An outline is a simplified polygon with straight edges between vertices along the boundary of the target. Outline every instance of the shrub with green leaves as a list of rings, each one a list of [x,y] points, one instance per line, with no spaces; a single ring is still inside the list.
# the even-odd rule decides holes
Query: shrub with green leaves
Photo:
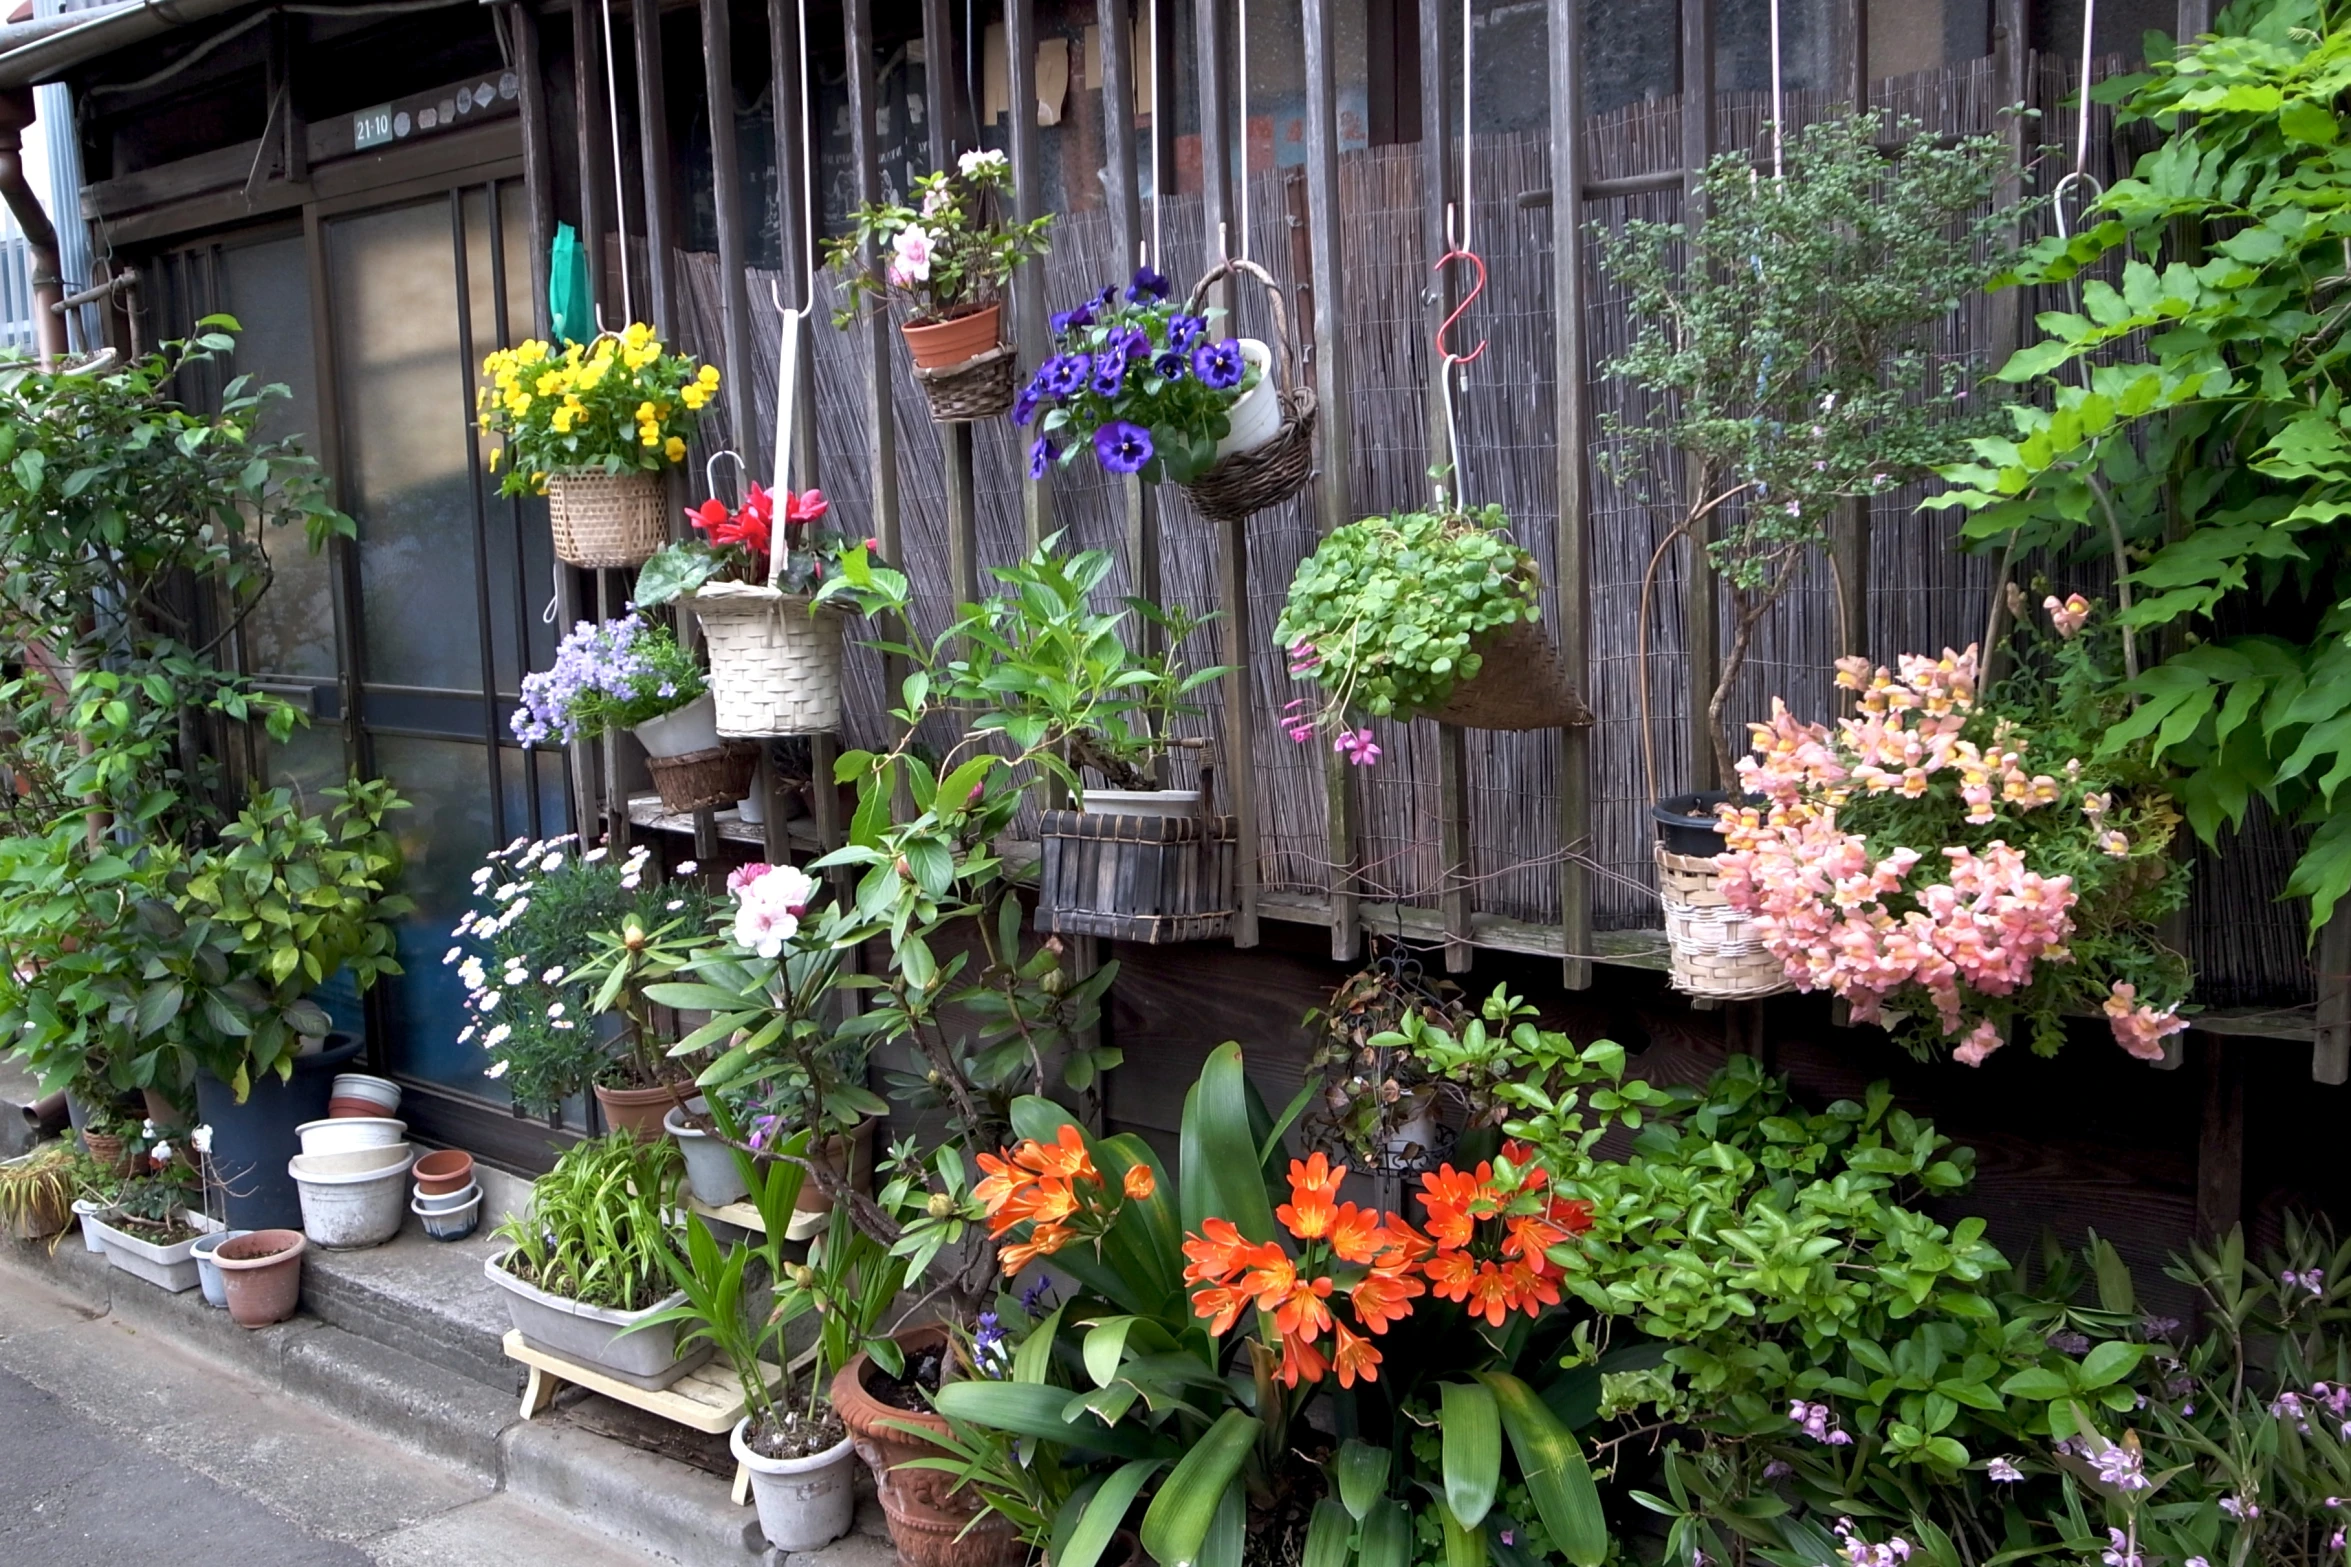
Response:
[[[1532,555],[1509,537],[1502,508],[1490,506],[1367,518],[1335,530],[1299,565],[1275,634],[1289,653],[1293,674],[1312,679],[1325,695],[1320,719],[1292,722],[1293,734],[1309,723],[1344,727],[1349,712],[1401,719],[1442,706],[1459,682],[1476,676],[1484,663],[1477,642],[1502,627],[1539,619],[1540,574]]]

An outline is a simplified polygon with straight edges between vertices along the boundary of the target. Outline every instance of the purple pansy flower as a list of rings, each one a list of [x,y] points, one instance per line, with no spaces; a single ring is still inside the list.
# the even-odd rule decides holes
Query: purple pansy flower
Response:
[[[1186,372],[1187,367],[1185,359],[1181,353],[1171,350],[1159,354],[1152,362],[1152,368],[1155,374],[1167,381],[1180,380]]]
[[[1093,323],[1092,301],[1088,300],[1067,311],[1053,313],[1050,319],[1052,330],[1057,336],[1076,330],[1081,330]]]
[[[1202,384],[1213,390],[1227,390],[1239,385],[1244,376],[1246,365],[1237,340],[1228,338],[1214,343],[1201,342],[1191,352],[1192,367]]]
[[[1120,390],[1127,362],[1123,356],[1112,348],[1106,348],[1094,357],[1092,374],[1089,385],[1091,391],[1104,398],[1115,398]]]
[[[1018,426],[1026,426],[1035,418],[1044,394],[1033,381],[1017,395],[1011,410],[1011,419]]]
[[[1165,299],[1170,291],[1170,280],[1147,265],[1138,267],[1126,291],[1127,300],[1138,302],[1147,297],[1154,299]]]
[[[1094,437],[1095,450],[1099,463],[1106,471],[1123,474],[1139,472],[1154,456],[1154,447],[1148,430],[1121,419],[1098,429]]]
[[[1170,318],[1167,327],[1167,342],[1170,349],[1180,351],[1188,350],[1205,330],[1206,324],[1201,318],[1185,314],[1178,314]]]
[[[1032,444],[1029,451],[1028,473],[1031,480],[1040,480],[1044,478],[1056,453],[1046,438],[1039,437]]]
[[[1046,395],[1058,398],[1075,395],[1083,386],[1092,362],[1086,353],[1053,356],[1040,370],[1038,380]]]

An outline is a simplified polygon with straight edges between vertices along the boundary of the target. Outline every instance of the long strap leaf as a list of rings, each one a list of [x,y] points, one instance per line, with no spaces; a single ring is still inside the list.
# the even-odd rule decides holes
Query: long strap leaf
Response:
[[[1599,1567],[1609,1554],[1609,1534],[1595,1483],[1576,1439],[1525,1382],[1503,1373],[1479,1373],[1479,1379],[1492,1394],[1524,1479],[1548,1534],[1574,1567]]]
[[[1194,1567],[1215,1516],[1243,1463],[1260,1428],[1258,1420],[1244,1410],[1228,1409],[1179,1463],[1160,1488],[1146,1512],[1140,1535],[1146,1551],[1163,1567]]]

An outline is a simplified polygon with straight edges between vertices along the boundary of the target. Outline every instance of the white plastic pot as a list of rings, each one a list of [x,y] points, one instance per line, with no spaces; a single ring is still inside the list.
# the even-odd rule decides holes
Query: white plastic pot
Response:
[[[664,1128],[679,1146],[689,1186],[694,1196],[710,1207],[723,1207],[749,1196],[749,1189],[737,1164],[733,1149],[722,1139],[692,1126],[688,1114],[707,1114],[707,1101],[698,1097],[683,1106],[674,1107],[664,1116]]]
[[[747,825],[764,825],[766,821],[764,799],[755,781],[753,788],[737,805],[738,820]]]
[[[450,1212],[460,1208],[481,1195],[481,1188],[477,1180],[452,1193],[430,1194],[419,1191],[414,1193],[414,1211],[423,1214]]]
[[[1082,790],[1083,809],[1089,813],[1164,819],[1188,818],[1198,814],[1200,791],[1174,789],[1151,791],[1090,788]]]
[[[306,1237],[315,1244],[332,1249],[357,1249],[384,1244],[398,1233],[403,1219],[408,1168],[413,1161],[413,1150],[404,1142],[392,1150],[366,1150],[349,1154],[318,1156],[298,1155],[289,1162],[289,1173],[297,1183]],[[395,1152],[394,1161],[373,1167],[331,1168],[337,1164]]]
[[[85,1246],[87,1252],[104,1254],[105,1246],[96,1221],[106,1212],[105,1205],[86,1198],[76,1198],[71,1205],[72,1212],[80,1219]]]
[[[404,1121],[388,1117],[353,1117],[312,1120],[297,1127],[303,1155],[313,1157],[392,1147],[403,1144],[407,1128]]]
[[[730,1438],[731,1450],[748,1472],[761,1529],[770,1547],[787,1552],[815,1550],[846,1534],[853,1520],[856,1452],[849,1437],[823,1452],[799,1459],[780,1460],[763,1457],[750,1448],[746,1439],[749,1416],[736,1423]]]
[[[713,696],[706,694],[683,707],[635,726],[632,731],[650,757],[669,758],[717,748],[721,742],[716,727],[716,708]]]
[[[329,1099],[361,1099],[380,1106],[383,1114],[388,1116],[396,1113],[402,1097],[401,1086],[389,1079],[361,1073],[343,1073],[332,1079]]]
[[[322,1178],[344,1175],[358,1175],[395,1167],[405,1170],[414,1160],[413,1146],[404,1141],[384,1146],[331,1154],[298,1154],[289,1162],[289,1172],[297,1178],[307,1175]]]
[[[482,1194],[477,1184],[467,1187],[469,1195],[461,1205],[429,1210],[424,1203],[441,1199],[419,1197],[411,1203],[411,1210],[418,1215],[428,1236],[435,1240],[452,1241],[464,1239],[473,1233],[479,1222]]]
[[[97,1230],[110,1265],[172,1293],[181,1293],[200,1285],[199,1269],[192,1253],[198,1240],[218,1227],[213,1221],[195,1211],[184,1211],[182,1217],[199,1232],[169,1246],[157,1246],[115,1228],[103,1216],[86,1219],[84,1224]]]
[[[489,1282],[504,1292],[512,1324],[531,1345],[582,1363],[647,1391],[664,1389],[709,1359],[714,1348],[707,1340],[679,1354],[676,1323],[664,1323],[632,1332],[634,1326],[685,1301],[684,1291],[675,1292],[641,1311],[626,1312],[595,1306],[545,1291],[507,1272],[501,1265],[507,1253],[484,1261],[484,1272]]]
[[[1281,429],[1283,413],[1276,376],[1273,371],[1271,350],[1261,340],[1241,339],[1239,345],[1245,360],[1259,371],[1258,382],[1227,411],[1229,434],[1215,445],[1216,460],[1261,446],[1273,440]]]
[[[226,1290],[222,1275],[211,1253],[227,1241],[252,1232],[242,1229],[215,1231],[199,1238],[192,1245],[191,1254],[197,1265],[199,1283],[206,1305],[218,1309],[225,1309],[227,1305]]]

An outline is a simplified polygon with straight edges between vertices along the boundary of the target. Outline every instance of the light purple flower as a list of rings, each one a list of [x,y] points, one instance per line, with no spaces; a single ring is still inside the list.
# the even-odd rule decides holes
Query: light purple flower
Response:
[[[1996,1456],[1988,1462],[1985,1473],[1990,1480],[2002,1483],[2015,1483],[2024,1479],[2023,1471],[2007,1456]]]

